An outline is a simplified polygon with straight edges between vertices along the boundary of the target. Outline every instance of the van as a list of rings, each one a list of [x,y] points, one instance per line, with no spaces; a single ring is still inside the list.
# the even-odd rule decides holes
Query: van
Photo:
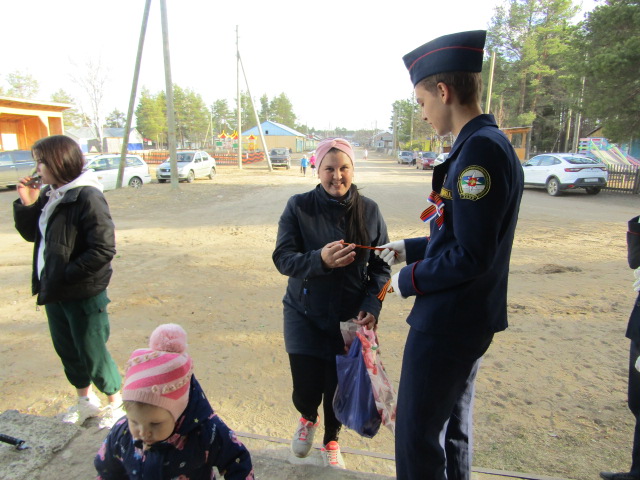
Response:
[[[291,169],[291,156],[287,148],[273,148],[269,153],[269,157],[272,167],[284,167],[287,169]]]
[[[31,154],[31,150],[15,150],[11,151],[0,151],[0,186],[4,187],[15,186],[18,182],[20,178],[33,175],[36,168],[36,163]]]

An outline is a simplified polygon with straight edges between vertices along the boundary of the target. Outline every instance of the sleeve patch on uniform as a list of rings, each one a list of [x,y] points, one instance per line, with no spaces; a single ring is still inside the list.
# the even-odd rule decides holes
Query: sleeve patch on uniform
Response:
[[[440,192],[440,196],[445,199],[452,200],[453,196],[452,195],[451,190],[448,189],[444,187],[442,187]]]
[[[489,173],[482,167],[475,165],[471,165],[462,171],[458,179],[458,186],[459,194],[461,199],[478,200],[483,197],[489,192],[491,183]]]

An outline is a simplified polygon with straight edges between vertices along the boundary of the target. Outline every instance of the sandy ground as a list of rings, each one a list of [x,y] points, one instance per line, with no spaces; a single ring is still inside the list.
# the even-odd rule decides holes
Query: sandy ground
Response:
[[[525,190],[513,254],[509,296],[510,328],[496,337],[481,367],[477,386],[474,466],[577,479],[597,478],[599,470],[623,470],[629,466],[633,422],[626,406],[626,386],[628,342],[623,335],[635,296],[631,288],[632,273],[626,262],[626,221],[640,212],[639,196],[605,193],[592,197],[579,192],[552,199],[542,190]],[[298,417],[290,401],[291,382],[283,344],[281,302],[287,280],[277,272],[271,260],[280,215],[289,196],[313,188],[317,180],[301,176],[297,168],[270,172],[260,164],[241,170],[223,166],[214,180],[201,180],[172,189],[170,185],[150,184],[139,190],[125,189],[106,193],[117,229],[117,254],[109,293],[112,331],[109,347],[118,364],[123,366],[132,349],[145,346],[150,332],[160,323],[178,322],[188,331],[196,374],[221,417],[237,431],[289,439]],[[44,312],[30,295],[31,245],[22,240],[13,227],[11,204],[17,196],[14,190],[0,190],[0,326],[0,412],[11,410],[54,417],[73,403],[74,396],[51,345]],[[431,172],[397,164],[395,160],[376,155],[357,165],[356,183],[381,206],[392,240],[422,235],[427,231],[419,218],[430,189]],[[379,331],[383,357],[390,378],[397,385],[411,301],[389,296],[384,304]],[[393,455],[393,436],[383,428],[371,441],[346,430],[340,444],[357,449]],[[348,466],[357,471],[393,475],[393,462],[349,454]],[[85,453],[87,479],[92,473],[92,456]],[[101,436],[92,436],[97,445]]]

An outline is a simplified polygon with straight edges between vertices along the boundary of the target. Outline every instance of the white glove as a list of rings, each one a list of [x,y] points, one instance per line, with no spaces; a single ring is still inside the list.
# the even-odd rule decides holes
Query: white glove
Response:
[[[391,277],[391,286],[393,287],[394,293],[396,293],[400,298],[405,299],[409,297],[404,297],[401,292],[399,286],[399,276],[400,272],[398,272]]]
[[[635,291],[640,292],[640,267],[639,267],[634,271],[634,275],[636,279],[634,283],[633,282],[633,287]]]
[[[640,371],[640,357],[638,357],[638,359],[636,361],[635,366],[636,370]]]
[[[380,248],[384,248],[384,250],[375,250],[375,254],[378,256],[390,266],[406,261],[406,249],[404,240],[391,242],[378,247]]]

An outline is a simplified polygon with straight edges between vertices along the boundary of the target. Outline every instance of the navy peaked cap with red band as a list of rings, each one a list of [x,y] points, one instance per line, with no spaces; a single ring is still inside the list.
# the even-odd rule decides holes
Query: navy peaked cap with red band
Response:
[[[414,86],[427,77],[439,73],[459,71],[470,72],[480,72],[482,68],[486,30],[477,30],[451,34],[439,37],[417,48],[403,57],[405,65],[409,71],[411,80]]]

